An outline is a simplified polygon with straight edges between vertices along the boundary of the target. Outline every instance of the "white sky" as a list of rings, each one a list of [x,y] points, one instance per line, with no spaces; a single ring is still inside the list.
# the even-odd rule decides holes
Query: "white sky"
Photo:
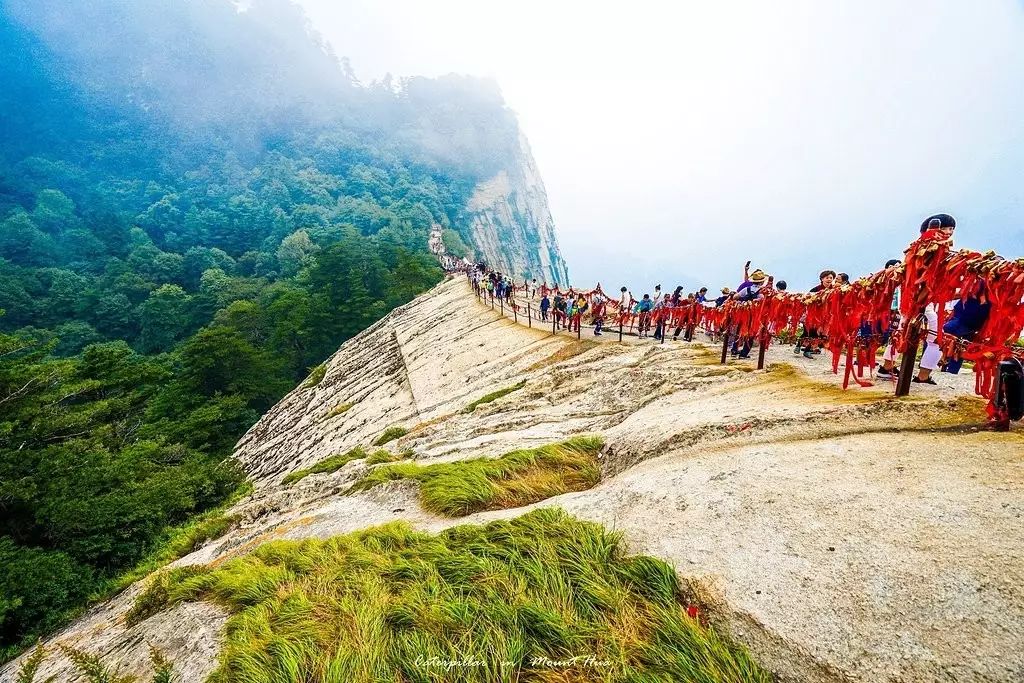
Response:
[[[459,72],[496,78],[526,133],[546,184],[559,240],[575,284],[630,284],[636,292],[679,284],[738,285],[745,259],[789,282],[791,289],[807,289],[823,266],[861,276],[901,253],[926,215],[945,210],[958,218],[957,243],[1024,257],[1024,6],[1017,0],[933,0],[625,2],[438,0],[300,0],[319,31],[351,62],[360,79]]]

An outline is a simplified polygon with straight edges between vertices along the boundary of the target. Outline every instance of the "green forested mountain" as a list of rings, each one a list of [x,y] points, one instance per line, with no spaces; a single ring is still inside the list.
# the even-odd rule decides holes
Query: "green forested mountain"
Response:
[[[516,145],[517,125],[492,84],[461,77],[364,85],[310,31],[300,11],[286,0],[256,0],[243,11],[227,0],[0,0],[0,56],[4,70],[0,101],[0,486],[0,661],[59,624],[114,578],[157,547],[169,528],[225,500],[242,483],[238,470],[223,461],[238,437],[270,406],[346,339],[437,281],[442,275],[425,248],[430,224],[441,223],[470,241],[462,212],[473,186],[499,169]]]

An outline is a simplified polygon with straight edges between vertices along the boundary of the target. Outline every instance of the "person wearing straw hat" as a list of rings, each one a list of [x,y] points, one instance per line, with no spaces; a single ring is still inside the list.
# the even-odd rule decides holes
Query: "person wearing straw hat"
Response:
[[[760,291],[767,279],[767,275],[762,270],[758,269],[749,274],[749,278],[738,287],[736,292],[732,295],[734,299],[741,301],[752,301],[760,298]]]

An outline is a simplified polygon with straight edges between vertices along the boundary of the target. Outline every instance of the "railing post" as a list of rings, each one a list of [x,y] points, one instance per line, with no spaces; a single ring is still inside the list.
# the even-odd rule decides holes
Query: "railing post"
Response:
[[[900,367],[900,375],[897,382],[895,396],[900,397],[909,395],[913,372],[916,361],[917,352],[920,340],[918,327],[916,320],[911,322],[908,328],[908,332],[907,345],[902,357]]]
[[[623,321],[621,312],[620,311],[619,321],[618,340],[620,344],[623,340]]]
[[[762,371],[764,368],[768,337],[766,326],[763,323],[759,336],[759,349],[757,369]]]
[[[553,310],[552,312],[552,334],[553,336],[556,332],[556,328],[557,312],[556,314]]]
[[[527,309],[528,319],[528,327],[532,329],[532,317],[530,304],[528,302],[526,309]]]
[[[512,305],[514,316],[514,320],[517,324],[518,322],[518,316],[517,311],[518,307],[514,300],[513,299]]]
[[[723,344],[720,363],[725,365],[727,358],[730,333],[730,321],[728,315],[723,322]]]

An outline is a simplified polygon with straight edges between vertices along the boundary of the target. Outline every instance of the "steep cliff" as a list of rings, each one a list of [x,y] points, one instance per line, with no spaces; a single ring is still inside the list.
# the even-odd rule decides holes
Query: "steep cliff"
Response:
[[[521,132],[518,137],[518,149],[514,154],[508,169],[503,169],[489,179],[478,184],[467,206],[470,222],[471,239],[485,262],[515,278],[533,278],[550,283],[568,284],[567,268],[558,246],[544,185],[525,136]]]

